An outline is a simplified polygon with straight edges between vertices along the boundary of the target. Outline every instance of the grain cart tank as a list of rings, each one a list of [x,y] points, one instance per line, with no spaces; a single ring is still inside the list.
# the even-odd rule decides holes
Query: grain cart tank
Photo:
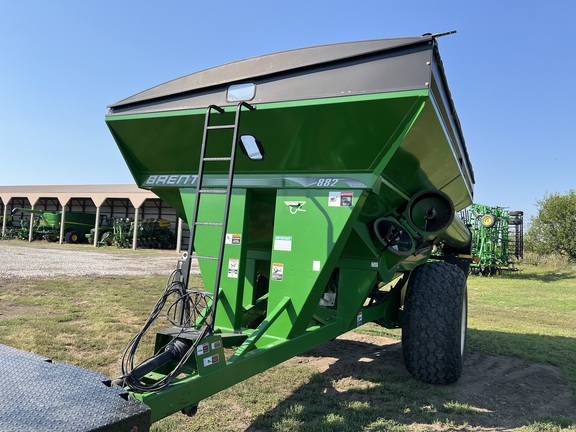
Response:
[[[470,254],[470,232],[455,213],[472,203],[474,177],[437,46],[437,34],[419,37],[373,40],[312,47],[257,57],[205,70],[154,87],[111,105],[105,120],[138,186],[150,190],[176,208],[191,228],[191,242],[148,322],[126,349],[119,383],[151,408],[152,422],[178,411],[193,414],[200,400],[363,324],[373,322],[390,328],[401,327],[405,366],[416,378],[432,383],[453,383],[461,375],[467,312],[466,278]],[[156,335],[155,354],[140,364],[134,360],[137,344],[165,303],[172,322]],[[188,286],[192,260],[199,262],[205,291]],[[443,254],[430,254],[440,246]]]

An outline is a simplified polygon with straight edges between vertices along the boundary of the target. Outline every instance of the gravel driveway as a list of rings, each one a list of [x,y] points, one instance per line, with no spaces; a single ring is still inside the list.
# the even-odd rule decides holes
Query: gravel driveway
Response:
[[[180,255],[173,251],[148,251],[137,253],[131,250],[105,251],[100,251],[93,249],[88,245],[49,245],[45,243],[18,245],[13,242],[0,241],[0,278],[20,278],[51,277],[60,275],[81,276],[99,276],[122,275],[138,276],[163,275],[168,277],[175,268]]]

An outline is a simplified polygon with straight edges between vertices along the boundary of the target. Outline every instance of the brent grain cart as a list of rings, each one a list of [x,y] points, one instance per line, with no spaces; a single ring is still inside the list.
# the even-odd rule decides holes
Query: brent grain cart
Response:
[[[459,380],[462,370],[467,314],[466,278],[470,261],[470,232],[455,213],[472,204],[473,173],[437,46],[437,34],[320,46],[272,54],[215,67],[162,84],[111,105],[105,120],[139,187],[151,190],[174,207],[191,228],[191,241],[146,324],[125,349],[120,377],[113,382],[147,407],[151,423],[179,411],[192,415],[203,399],[370,321],[389,328],[402,327],[402,346],[406,368],[416,378],[430,383],[447,384]],[[142,364],[136,361],[138,344],[165,305],[170,321],[157,335],[155,349]],[[189,284],[192,261],[198,260],[205,289],[196,289]],[[431,256],[438,245],[444,254]]]

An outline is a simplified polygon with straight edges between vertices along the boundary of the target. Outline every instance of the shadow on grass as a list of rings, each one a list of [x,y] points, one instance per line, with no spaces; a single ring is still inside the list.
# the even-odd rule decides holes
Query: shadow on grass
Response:
[[[551,283],[565,280],[569,280],[576,279],[576,273],[569,271],[547,271],[539,273],[534,272],[510,271],[508,272],[504,272],[501,277],[507,279],[532,280],[547,283]]]
[[[576,427],[576,417],[565,417],[566,413],[576,413],[572,391],[556,367],[539,365],[515,358],[472,353],[467,356],[462,379],[458,383],[447,386],[434,386],[414,380],[404,369],[400,342],[380,346],[358,340],[336,339],[312,350],[292,362],[321,370],[307,383],[301,386],[273,409],[257,417],[246,431],[325,431],[340,430],[353,431],[368,430],[409,431],[417,427],[426,429],[443,430],[458,428],[485,428],[495,430],[524,427],[534,422],[549,425],[540,430],[556,430],[560,427]],[[490,340],[494,337],[493,332],[472,331],[472,339]],[[499,336],[502,344],[515,344],[518,339]],[[530,344],[530,340],[539,336],[529,336],[521,345]],[[568,340],[559,344],[576,342]],[[322,360],[331,357],[332,361]]]
[[[552,365],[560,368],[575,390],[576,388],[576,338],[533,334],[505,333],[507,332],[472,329],[468,328],[467,347],[471,353],[483,353],[491,355],[509,356],[540,363]]]

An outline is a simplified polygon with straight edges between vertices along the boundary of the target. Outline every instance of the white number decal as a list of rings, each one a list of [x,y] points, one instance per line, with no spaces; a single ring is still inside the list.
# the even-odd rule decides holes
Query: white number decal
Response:
[[[316,186],[321,187],[332,187],[336,185],[338,183],[339,179],[337,178],[321,178],[317,180]]]

